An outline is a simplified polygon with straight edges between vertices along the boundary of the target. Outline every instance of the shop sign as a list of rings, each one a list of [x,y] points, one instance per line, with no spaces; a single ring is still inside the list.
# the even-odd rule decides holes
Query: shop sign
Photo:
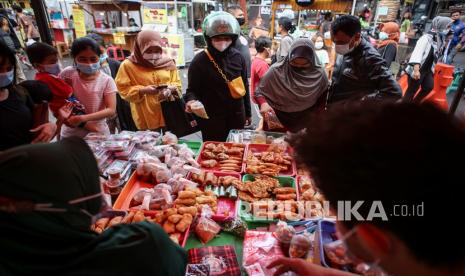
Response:
[[[143,19],[144,24],[153,24],[166,25],[168,24],[168,20],[167,13],[166,9],[158,9],[144,8],[143,11],[143,15],[144,15]]]
[[[83,37],[87,35],[85,23],[85,18],[84,11],[77,5],[73,5],[72,12],[74,20],[74,26],[75,30],[76,38]]]

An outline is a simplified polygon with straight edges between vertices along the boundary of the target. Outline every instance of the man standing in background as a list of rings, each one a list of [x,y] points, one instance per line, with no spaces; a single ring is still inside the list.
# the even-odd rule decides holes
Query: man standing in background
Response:
[[[461,15],[460,11],[453,11],[451,14],[451,18],[453,21],[450,27],[453,34],[453,37],[449,45],[448,51],[449,53],[447,60],[447,64],[452,64],[454,58],[457,53],[457,52],[461,50],[465,43],[465,23],[460,19],[460,15]]]
[[[241,33],[235,44],[232,46],[236,49],[241,53],[245,60],[247,68],[247,75],[248,79],[250,79],[251,63],[251,57],[247,39],[243,36],[242,31]],[[228,8],[228,12],[234,16],[238,22],[241,27],[245,24],[245,20],[244,13],[241,8],[241,7],[236,5]]]
[[[19,24],[23,29],[26,36],[26,45],[28,46],[34,43],[34,41],[39,41],[40,39],[40,35],[36,26],[36,24],[32,17],[27,15],[23,13],[23,9],[19,6],[17,5],[13,5],[12,7],[15,12],[16,12],[17,20]]]

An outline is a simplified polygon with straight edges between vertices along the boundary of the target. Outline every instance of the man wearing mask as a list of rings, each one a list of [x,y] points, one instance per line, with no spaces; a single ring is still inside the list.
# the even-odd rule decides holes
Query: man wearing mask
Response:
[[[335,50],[338,56],[332,78],[332,85],[329,92],[327,104],[330,105],[343,102],[363,100],[370,98],[381,100],[397,100],[401,98],[401,89],[386,66],[384,61],[375,48],[361,37],[361,26],[359,20],[353,16],[345,15],[336,19],[332,25],[332,39],[335,44]]]
[[[251,64],[251,57],[247,39],[243,36],[242,31],[241,33],[236,41],[233,46],[233,48],[239,51],[244,58],[246,63],[247,71],[247,78],[251,79],[250,78]],[[240,7],[240,6],[235,5],[228,8],[228,12],[234,16],[238,22],[241,27],[245,24],[245,20],[244,13]]]
[[[451,14],[451,18],[453,21],[450,27],[452,32],[453,32],[453,37],[449,45],[448,51],[449,53],[447,61],[448,64],[452,64],[454,58],[458,51],[460,51],[465,44],[465,23],[460,19],[460,15],[461,15],[460,11],[453,11]]]

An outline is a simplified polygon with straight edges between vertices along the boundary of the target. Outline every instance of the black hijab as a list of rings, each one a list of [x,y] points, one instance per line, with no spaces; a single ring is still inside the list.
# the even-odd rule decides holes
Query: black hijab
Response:
[[[150,275],[183,275],[186,262],[186,256],[183,250],[174,244],[160,227],[148,222],[128,225],[120,225],[109,229],[100,235],[90,231],[91,217],[100,211],[101,203],[98,166],[92,152],[84,141],[78,138],[69,138],[53,144],[29,145],[16,148],[0,154],[0,197],[21,201],[30,201],[36,203],[51,203],[59,207],[72,208],[65,212],[50,212],[38,211],[11,213],[4,210],[5,205],[0,204],[0,247],[4,253],[0,261],[0,275],[127,275],[131,274]],[[69,201],[90,196],[95,196],[78,204],[69,205]]]

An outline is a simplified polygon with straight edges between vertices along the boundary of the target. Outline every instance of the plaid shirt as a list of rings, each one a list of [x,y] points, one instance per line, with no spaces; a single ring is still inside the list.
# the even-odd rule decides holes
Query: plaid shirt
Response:
[[[240,267],[238,263],[237,258],[234,247],[230,245],[224,246],[214,246],[199,248],[193,248],[188,251],[188,259],[190,264],[206,264],[210,266],[210,271],[211,275],[232,276],[240,276],[241,272]]]

